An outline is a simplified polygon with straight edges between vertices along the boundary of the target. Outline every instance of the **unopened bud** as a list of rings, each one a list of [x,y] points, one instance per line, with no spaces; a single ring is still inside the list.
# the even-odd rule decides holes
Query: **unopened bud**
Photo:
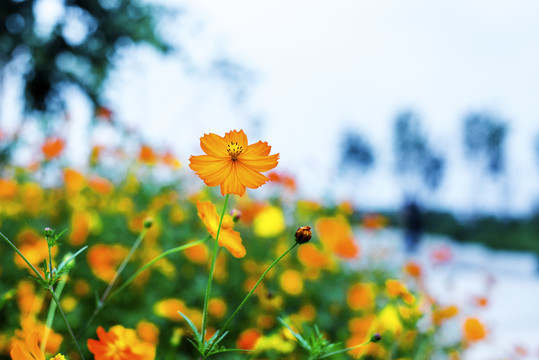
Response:
[[[236,209],[232,209],[230,212],[230,215],[235,223],[239,221],[241,217],[241,211],[240,211]]]
[[[379,333],[375,333],[371,338],[371,342],[375,343],[380,341],[382,338],[380,334]]]
[[[309,226],[305,226],[298,228],[295,234],[296,243],[301,244],[308,242],[311,239],[312,235],[311,227]]]
[[[50,237],[54,235],[54,230],[52,228],[48,227],[47,226],[44,230],[44,236],[46,237]]]
[[[153,223],[153,218],[150,217],[145,219],[143,225],[144,223],[144,228],[148,229],[152,227]]]

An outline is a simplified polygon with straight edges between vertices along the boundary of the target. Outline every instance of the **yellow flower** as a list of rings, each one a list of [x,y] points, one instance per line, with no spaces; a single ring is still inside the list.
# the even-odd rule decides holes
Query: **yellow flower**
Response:
[[[255,234],[260,237],[274,237],[278,235],[283,232],[286,226],[284,216],[282,211],[280,208],[273,206],[268,206],[261,211],[255,218],[253,223],[254,229]]]
[[[240,234],[232,229],[234,223],[231,217],[227,215],[223,219],[218,241],[220,246],[224,246],[235,258],[240,258],[245,256],[246,252],[241,239]],[[216,211],[215,206],[210,202],[198,202],[197,205],[198,214],[209,232],[214,239],[216,238],[217,232],[219,225],[220,218]]]
[[[215,186],[220,185],[221,194],[236,194],[242,196],[245,192],[246,187],[256,189],[271,179],[260,173],[271,170],[277,166],[279,154],[269,155],[271,148],[267,143],[262,141],[249,145],[247,137],[242,130],[238,131],[234,130],[222,137],[213,133],[205,134],[200,141],[202,150],[208,155],[190,156],[190,168],[209,186]]]
[[[282,289],[289,294],[295,296],[301,294],[304,286],[303,279],[300,273],[296,270],[288,269],[283,272],[280,277],[280,284]]]

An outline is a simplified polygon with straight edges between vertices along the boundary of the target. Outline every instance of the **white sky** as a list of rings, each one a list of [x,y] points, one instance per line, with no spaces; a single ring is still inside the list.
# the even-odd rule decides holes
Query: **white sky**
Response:
[[[235,128],[244,128],[251,140],[266,139],[281,156],[280,169],[296,173],[305,196],[353,197],[360,206],[388,206],[400,204],[401,194],[399,183],[392,176],[392,125],[396,114],[403,109],[415,109],[436,148],[448,155],[447,174],[439,192],[429,201],[444,207],[465,209],[471,206],[490,209],[506,206],[512,211],[528,211],[539,194],[536,184],[539,177],[532,147],[534,138],[539,132],[539,45],[539,3],[535,0],[407,0],[337,0],[332,2],[300,0],[245,1],[192,0],[186,1],[158,0],[187,10],[167,30],[170,42],[182,44],[183,55],[164,58],[146,49],[127,53],[112,78],[107,94],[121,120],[142,129],[145,136],[155,144],[173,144],[185,165],[190,154],[199,154],[198,138],[206,132],[224,133]],[[501,184],[480,184],[472,168],[464,159],[461,143],[462,118],[468,111],[488,110],[509,121],[508,156],[509,180],[503,194]],[[340,136],[344,128],[356,128],[374,145],[377,156],[376,169],[352,185],[334,186]],[[238,105],[231,100],[230,89],[203,72],[212,58],[227,56],[253,72],[255,81],[246,100]],[[186,74],[185,59],[201,70]]]

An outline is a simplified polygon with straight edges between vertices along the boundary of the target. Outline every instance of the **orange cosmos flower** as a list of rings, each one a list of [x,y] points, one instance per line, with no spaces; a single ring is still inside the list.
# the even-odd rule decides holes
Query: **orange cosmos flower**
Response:
[[[242,244],[242,240],[239,233],[232,229],[234,223],[231,216],[225,215],[223,219],[218,241],[220,246],[224,246],[235,258],[243,258],[246,254],[246,250]],[[211,236],[215,239],[217,234],[217,230],[219,225],[220,217],[217,213],[215,206],[210,202],[198,202],[197,205],[198,214]]]
[[[108,333],[101,326],[97,328],[97,333],[99,340],[89,339],[87,343],[89,351],[95,355],[95,360],[153,360],[155,357],[155,345],[151,343],[141,340],[133,329],[127,329],[120,325],[111,327]]]
[[[436,309],[432,312],[432,320],[434,324],[439,326],[446,320],[454,317],[459,314],[458,313],[459,311],[457,307],[453,305],[445,307],[442,308]]]
[[[37,331],[33,332],[26,337],[24,341],[18,339],[13,342],[10,354],[12,360],[25,360],[30,359],[41,360],[45,360],[45,354],[40,350],[39,343],[39,335]]]
[[[257,343],[262,336],[262,334],[256,329],[252,328],[250,329],[244,330],[239,336],[236,342],[237,348],[240,349],[248,350],[252,350],[256,347]]]
[[[354,236],[351,227],[345,218],[341,216],[335,217],[328,217],[317,219],[316,224],[317,232],[324,247],[339,256],[346,259],[355,258],[359,253],[359,249],[354,240]]]
[[[146,145],[142,145],[139,152],[139,161],[142,163],[149,165],[153,165],[157,164],[158,156],[150,146]]]
[[[410,305],[415,301],[415,297],[411,294],[404,284],[398,280],[392,279],[388,279],[386,282],[386,289],[388,294],[392,297],[398,297],[402,298],[404,302]]]
[[[59,156],[62,152],[65,146],[65,142],[63,139],[59,138],[48,138],[42,146],[41,149],[46,159],[46,160],[50,160]]]
[[[477,318],[470,317],[465,320],[463,326],[463,334],[465,341],[470,343],[479,341],[485,338],[487,334],[486,328]]]
[[[242,130],[238,131],[234,130],[226,133],[224,137],[211,133],[203,136],[200,142],[202,150],[208,155],[190,156],[190,168],[209,186],[215,186],[220,185],[221,194],[236,194],[242,196],[245,192],[246,187],[256,189],[271,179],[260,173],[276,168],[278,162],[279,154],[269,155],[271,148],[267,143],[262,141],[249,145],[247,137]]]

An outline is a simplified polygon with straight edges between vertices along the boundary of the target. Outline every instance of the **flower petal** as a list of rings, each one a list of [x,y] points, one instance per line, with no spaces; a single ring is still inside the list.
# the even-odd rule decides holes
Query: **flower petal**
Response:
[[[245,158],[240,156],[238,159],[242,164],[255,171],[262,172],[268,171],[276,167],[278,163],[279,154],[275,154],[270,156],[258,157],[253,157]]]
[[[207,229],[210,234],[215,238],[219,222],[219,216],[216,210],[215,205],[208,201],[203,202],[197,202],[196,206],[197,206],[198,215],[203,222]]]
[[[225,146],[231,142],[236,142],[245,149],[246,149],[248,145],[248,141],[247,137],[243,131],[243,130],[238,131],[234,130],[233,131],[226,133],[224,137]]]
[[[240,161],[236,161],[236,168],[239,181],[244,185],[252,189],[255,189],[266,183],[266,182],[271,180],[264,175],[249,168]]]
[[[213,133],[209,133],[204,135],[200,140],[200,144],[203,151],[207,154],[214,157],[220,158],[225,157],[229,157],[226,148],[227,142],[225,142],[224,138],[218,135]]]
[[[207,155],[201,155],[199,156],[191,156],[189,167],[209,186],[216,186],[222,184],[230,173],[231,161],[230,159],[220,159]]]
[[[236,194],[242,196],[245,192],[245,186],[239,181],[237,173],[237,161],[231,163],[231,169],[229,174],[221,185],[221,195],[230,194]]]
[[[246,254],[246,249],[242,244],[242,240],[240,235],[238,232],[231,229],[224,229],[222,228],[220,233],[218,242],[220,246],[224,246],[233,256],[237,258],[243,258]]]
[[[245,152],[241,154],[242,157],[247,158],[263,156],[268,156],[271,150],[271,146],[269,146],[267,142],[258,141],[258,142],[250,145],[246,148]]]

